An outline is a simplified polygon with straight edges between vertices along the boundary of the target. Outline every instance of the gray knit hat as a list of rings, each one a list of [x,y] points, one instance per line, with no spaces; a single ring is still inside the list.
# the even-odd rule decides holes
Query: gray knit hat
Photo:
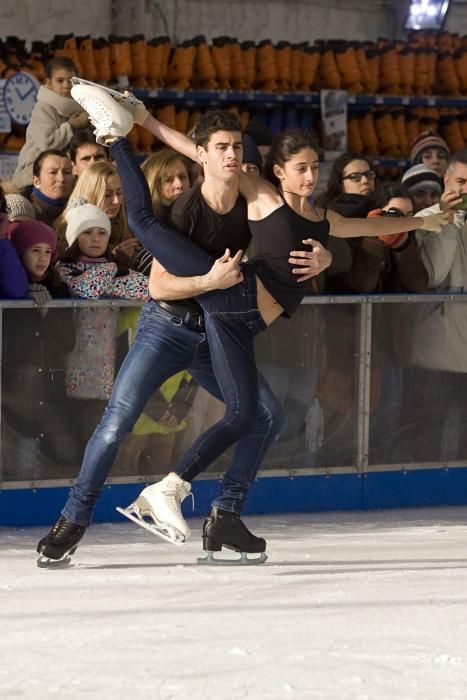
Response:
[[[9,221],[35,220],[36,218],[35,211],[31,202],[25,197],[19,194],[6,194],[5,197],[6,200],[7,214]]]
[[[435,171],[422,164],[418,164],[411,167],[404,173],[401,179],[401,183],[404,184],[410,193],[421,191],[431,191],[436,192],[441,196],[443,189],[443,183],[441,179]]]

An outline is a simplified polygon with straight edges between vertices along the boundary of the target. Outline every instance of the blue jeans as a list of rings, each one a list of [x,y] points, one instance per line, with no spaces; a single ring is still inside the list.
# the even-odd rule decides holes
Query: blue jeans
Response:
[[[205,313],[205,331],[190,328],[179,318],[163,310],[154,302],[148,304],[142,313],[135,342],[127,356],[118,375],[111,398],[100,424],[86,447],[83,464],[62,514],[77,524],[89,525],[94,505],[114,461],[120,443],[133,426],[153,392],[168,378],[183,369],[188,369],[196,380],[215,396],[226,403],[226,412],[223,418],[197,439],[174,470],[183,478],[190,481],[231,445],[238,441],[232,466],[225,472],[221,496],[212,504],[228,511],[241,512],[250,485],[256,474],[265,452],[282,427],[282,416],[279,404],[263,380],[258,381],[253,348],[254,335],[265,327],[256,306],[256,280],[251,269],[245,265],[245,280],[227,292],[214,291],[199,297]],[[126,140],[121,140],[112,146],[112,153],[118,163],[128,210],[130,228],[171,273],[178,275],[206,274],[215,259],[201,249],[185,235],[162,226],[154,217],[148,185]]]
[[[213,372],[208,344],[203,330],[162,309],[156,302],[151,301],[143,307],[138,324],[135,340],[120,369],[109,402],[101,420],[86,448],[80,472],[62,512],[72,522],[86,526],[90,523],[94,506],[99,497],[104,483],[110,472],[121,443],[132,428],[154,391],[171,376],[184,369],[188,369],[196,381],[214,396],[222,401],[222,396]],[[258,374],[258,403],[256,409],[256,423],[253,430],[237,443],[232,464],[225,473],[220,496],[211,504],[225,510],[241,512],[250,485],[256,475],[265,453],[282,428],[283,418],[280,406],[263,378]],[[187,479],[187,474],[182,472],[181,476]]]
[[[190,448],[175,469],[183,478],[190,480],[203,471],[230,446],[252,431],[256,425],[258,396],[257,372],[254,354],[254,336],[266,327],[257,307],[255,276],[251,266],[243,265],[244,281],[227,290],[215,290],[197,297],[204,311],[206,335],[210,349],[212,367],[227,410],[222,419],[200,436]],[[203,250],[186,235],[160,223],[155,217],[148,185],[128,142],[123,138],[112,144],[112,155],[117,163],[127,206],[129,226],[145,247],[170,273],[180,276],[205,275],[211,268],[216,258]]]

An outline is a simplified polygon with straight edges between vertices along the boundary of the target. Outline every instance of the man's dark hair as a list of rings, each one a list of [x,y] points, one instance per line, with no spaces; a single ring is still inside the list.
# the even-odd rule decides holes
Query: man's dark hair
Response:
[[[78,149],[82,146],[89,144],[96,145],[96,138],[92,130],[86,128],[84,129],[79,129],[75,131],[73,137],[70,142],[69,146],[69,150],[70,160],[74,163],[76,163],[76,157]],[[107,160],[107,151],[102,147],[105,152]]]
[[[220,110],[212,110],[203,114],[198,121],[195,128],[194,137],[196,145],[206,148],[211,136],[218,131],[238,132],[242,133],[242,127],[238,116],[231,112]]]
[[[76,66],[72,59],[67,57],[57,56],[51,59],[46,65],[45,68],[46,74],[48,79],[52,78],[54,71],[64,69],[69,71],[76,75],[77,71]]]
[[[257,146],[263,145],[271,147],[274,137],[272,130],[268,127],[266,123],[256,116],[253,116],[247,124],[244,130],[244,133],[249,134],[255,142]]]
[[[402,183],[396,182],[385,182],[373,193],[369,195],[370,200],[375,208],[383,208],[392,198],[399,198],[408,199],[413,202],[412,196],[406,187]]]

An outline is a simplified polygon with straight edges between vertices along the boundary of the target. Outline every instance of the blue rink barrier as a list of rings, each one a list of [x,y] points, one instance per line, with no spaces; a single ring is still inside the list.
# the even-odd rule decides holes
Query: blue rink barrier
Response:
[[[371,510],[387,508],[420,507],[447,505],[457,506],[467,504],[467,467],[451,469],[444,468],[370,473],[364,476],[357,474],[281,477],[269,477],[259,478],[252,487],[244,514],[257,514],[291,512],[317,512],[351,510]],[[69,487],[0,490],[0,526],[20,527],[27,526],[47,526],[56,520],[66,500]],[[144,485],[139,484],[116,484],[105,487],[94,513],[93,522],[128,522],[115,510],[116,506],[127,506],[140,492]],[[212,501],[219,492],[219,481],[204,479],[193,482],[194,510],[190,506],[191,498],[184,503],[183,510],[185,517],[205,517]]]
[[[464,315],[467,329],[467,294],[421,295],[307,297],[292,321],[281,319],[256,339],[257,363],[283,407],[286,418],[283,433],[270,450],[249,495],[244,514],[330,511],[466,504],[467,499],[467,368],[449,367],[449,320],[453,311],[457,330]],[[37,364],[47,338],[40,327],[29,343],[14,347],[27,319],[38,322],[32,301],[0,302],[1,409],[0,414],[0,526],[47,526],[54,522],[64,505],[71,484],[78,471],[85,442],[80,431],[79,402],[64,395],[56,409],[56,391],[49,397],[42,378],[50,370]],[[114,508],[130,504],[146,484],[161,479],[198,435],[220,417],[221,405],[194,386],[181,429],[170,436],[154,433],[126,437],[94,513],[94,522],[124,521]],[[112,309],[121,328],[136,323],[135,302],[115,301],[84,302],[66,300],[49,302],[48,321],[57,312],[56,334],[64,323],[79,329],[81,308]],[[220,489],[222,476],[229,464],[230,456],[220,458],[210,472],[193,481],[194,509],[189,498],[183,505],[186,517],[204,517]],[[445,366],[423,366],[433,335],[446,341]],[[55,382],[65,375],[65,366],[54,364]],[[62,461],[50,455],[58,453],[65,457]]]

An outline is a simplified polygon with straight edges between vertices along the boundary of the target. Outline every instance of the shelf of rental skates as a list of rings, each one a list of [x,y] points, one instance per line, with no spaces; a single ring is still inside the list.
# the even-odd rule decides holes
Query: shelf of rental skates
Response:
[[[343,90],[348,93],[348,145],[350,149],[390,165],[405,166],[411,144],[420,133],[428,130],[440,133],[454,152],[467,144],[467,38],[452,33],[416,31],[405,41],[378,40],[365,42],[325,41],[294,43],[283,41],[274,44],[269,40],[240,42],[227,36],[214,38],[209,44],[202,35],[175,45],[165,35],[148,40],[141,34],[130,37],[111,36],[97,39],[67,35],[56,36],[49,44],[34,41],[29,54],[25,52],[24,41],[11,37],[0,43],[0,67],[5,75],[12,70],[31,70],[42,81],[43,65],[51,55],[67,56],[73,59],[82,78],[115,87],[131,89],[162,122],[188,133],[203,110],[218,106],[237,112],[244,127],[252,116],[259,116],[275,133],[289,126],[298,126],[320,132],[320,90]],[[146,154],[161,146],[142,128],[135,128],[129,136],[136,150]],[[3,150],[17,150],[23,134],[17,129],[12,136],[3,138]]]
[[[302,107],[313,106],[320,107],[320,92],[304,93],[285,93],[254,91],[222,90],[200,90],[194,89],[180,90],[172,88],[161,88],[151,89],[133,88],[132,92],[140,99],[144,101],[158,101],[172,103],[179,106],[185,105],[191,107],[198,105],[211,106],[237,104],[245,104],[265,106],[277,106],[283,104]],[[427,95],[415,96],[384,94],[356,94],[348,93],[348,104],[359,107],[382,106],[394,107],[399,106],[412,107],[467,108],[467,96],[450,97],[439,95]]]
[[[372,157],[375,165],[402,168],[407,167],[410,144],[423,130],[440,131],[455,151],[467,144],[467,97],[458,96],[424,95],[416,96],[381,94],[348,94],[348,137],[349,149]],[[235,108],[245,124],[250,116],[259,115],[275,132],[288,126],[301,126],[319,131],[319,121],[320,93],[285,93],[254,91],[222,90],[180,90],[169,88],[145,89],[135,88],[133,93],[149,105],[153,105],[152,111],[159,118],[175,128],[190,129],[190,116],[211,108]],[[432,112],[443,110],[458,110],[460,114],[447,114],[441,117]],[[423,109],[425,113],[409,112],[412,108]],[[141,146],[135,133],[135,147]],[[152,144],[143,145],[151,148]]]

